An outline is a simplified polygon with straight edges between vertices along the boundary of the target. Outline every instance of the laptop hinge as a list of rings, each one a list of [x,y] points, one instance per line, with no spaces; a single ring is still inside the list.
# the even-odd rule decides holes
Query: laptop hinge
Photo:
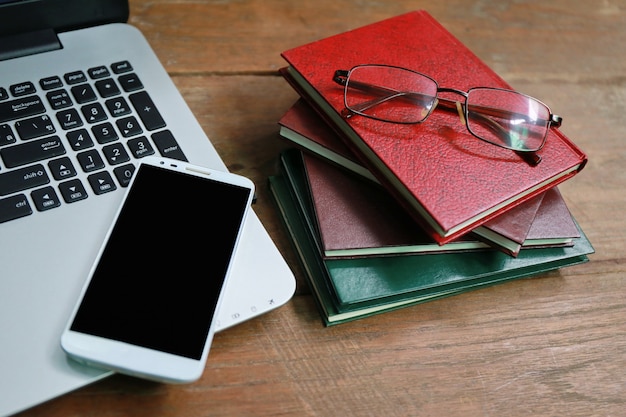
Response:
[[[35,31],[15,35],[11,35],[0,38],[0,61],[23,56],[31,55],[54,50],[61,49],[62,46],[55,32],[51,29]]]

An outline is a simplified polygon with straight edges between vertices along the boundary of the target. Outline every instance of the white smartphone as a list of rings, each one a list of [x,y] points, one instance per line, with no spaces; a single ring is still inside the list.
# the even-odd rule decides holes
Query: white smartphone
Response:
[[[216,318],[231,265],[254,192],[254,185],[249,179],[235,174],[212,170],[165,158],[147,157],[140,163],[126,191],[124,199],[88,277],[78,302],[61,337],[61,346],[71,358],[86,364],[157,381],[177,383],[193,382],[202,375],[214,333]]]

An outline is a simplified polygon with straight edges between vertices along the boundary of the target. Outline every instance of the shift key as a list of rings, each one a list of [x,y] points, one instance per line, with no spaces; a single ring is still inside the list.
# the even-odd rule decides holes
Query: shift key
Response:
[[[46,184],[50,182],[49,178],[42,164],[37,164],[32,166],[20,168],[15,170],[4,173],[0,173],[0,197],[31,188]]]
[[[65,154],[66,151],[59,137],[57,135],[4,148],[0,150],[0,155],[6,167],[11,168],[35,162]]]

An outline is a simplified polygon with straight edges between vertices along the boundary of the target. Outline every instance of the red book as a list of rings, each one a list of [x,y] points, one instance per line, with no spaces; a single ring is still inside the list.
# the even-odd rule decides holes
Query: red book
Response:
[[[280,135],[295,144],[300,148],[309,152],[320,156],[360,175],[372,181],[378,182],[369,170],[365,168],[338,136],[304,100],[299,100],[279,119]],[[476,228],[471,232],[482,240],[510,255],[516,256],[527,240],[527,236],[543,197],[538,196],[512,209]],[[429,243],[435,243],[434,239],[428,238]],[[421,241],[423,236],[418,236],[416,241]],[[426,235],[423,231],[419,235]],[[421,247],[413,250],[422,250]]]
[[[414,216],[439,244],[447,243],[573,176],[583,168],[587,160],[586,155],[556,128],[550,129],[546,142],[539,154],[543,161],[533,167],[512,151],[483,142],[470,134],[454,113],[435,110],[425,123],[414,125],[382,123],[363,117],[344,118],[343,88],[332,81],[336,70],[347,70],[359,64],[379,64],[403,67],[426,74],[436,79],[440,86],[466,91],[475,86],[509,88],[511,87],[425,11],[417,11],[392,18],[285,51],[281,55],[289,63],[287,79],[338,131],[345,142],[367,167]]]

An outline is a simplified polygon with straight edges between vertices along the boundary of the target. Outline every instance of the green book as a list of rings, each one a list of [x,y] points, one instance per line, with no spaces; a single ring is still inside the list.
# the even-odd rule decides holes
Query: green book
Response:
[[[467,253],[428,254],[329,260],[324,261],[320,255],[311,209],[307,199],[306,182],[302,171],[298,171],[297,156],[289,152],[280,156],[285,175],[270,178],[269,185],[294,246],[303,265],[308,280],[326,325],[331,325],[410,305],[541,273],[566,266],[586,262],[588,254],[593,253],[593,249],[581,229],[581,235],[572,247],[533,249],[524,250],[517,259],[497,251],[490,251]]]

